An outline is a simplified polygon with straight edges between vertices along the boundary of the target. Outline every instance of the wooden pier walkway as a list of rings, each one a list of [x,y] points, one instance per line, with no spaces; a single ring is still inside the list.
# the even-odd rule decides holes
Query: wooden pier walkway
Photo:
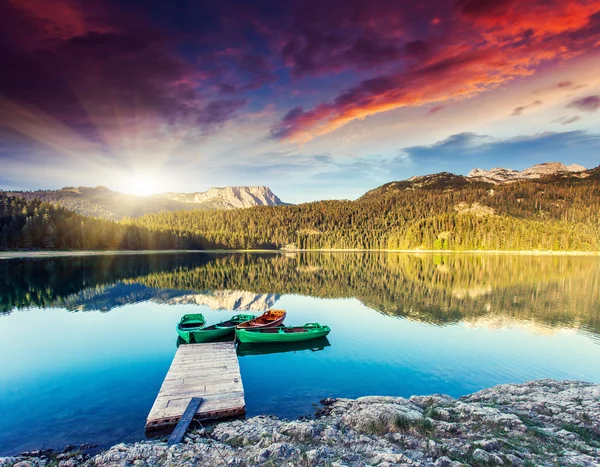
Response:
[[[146,430],[154,430],[176,425],[186,409],[192,397],[201,397],[203,400],[195,415],[195,420],[210,420],[237,416],[245,414],[244,392],[234,342],[194,344],[181,345],[178,349],[147,419]]]

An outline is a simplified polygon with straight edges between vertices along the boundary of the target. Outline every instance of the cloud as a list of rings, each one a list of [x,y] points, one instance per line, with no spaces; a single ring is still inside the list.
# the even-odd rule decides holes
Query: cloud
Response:
[[[442,170],[454,171],[460,166],[465,173],[473,167],[496,167],[500,161],[505,168],[523,169],[534,164],[556,160],[571,163],[575,162],[592,167],[598,165],[597,152],[600,145],[600,135],[583,131],[571,131],[569,132],[550,132],[506,138],[498,138],[472,133],[464,133],[452,135],[444,140],[428,145],[408,147],[402,149],[400,154],[405,154],[414,165],[427,168],[424,173],[438,172]]]
[[[530,74],[529,70],[519,64],[507,62],[504,69],[498,64],[502,59],[501,55],[492,51],[483,52],[475,51],[467,51],[411,70],[364,80],[358,85],[343,91],[331,102],[322,103],[310,110],[297,107],[288,112],[280,122],[273,127],[271,134],[275,139],[287,139],[306,140],[318,135],[328,133],[356,119],[361,119],[371,115],[404,106],[416,106],[450,99],[465,98],[497,86],[506,81],[516,77]]]
[[[535,0],[530,2],[469,0],[455,2],[456,17],[452,24],[435,32],[430,29],[423,29],[430,37],[420,37],[404,23],[407,10],[399,13],[397,29],[378,36],[377,44],[386,44],[386,53],[372,55],[392,70],[377,74],[343,90],[335,98],[321,102],[308,109],[297,107],[291,110],[272,128],[271,137],[303,142],[335,130],[354,120],[401,107],[422,105],[466,98],[497,87],[515,79],[533,74],[543,63],[569,59],[593,49],[600,37],[600,6],[597,2],[546,0]],[[312,39],[307,42],[296,37],[289,42],[284,52],[296,74],[316,73],[332,69],[340,70],[351,66],[360,67],[366,64],[363,58],[353,56],[351,60],[343,60],[341,50],[349,50],[346,42],[332,35],[314,35],[314,28],[310,28]],[[406,43],[423,43],[421,52],[412,55],[400,52],[398,36]],[[366,31],[373,33],[369,26],[378,25],[382,18],[376,16],[363,18]],[[423,9],[423,16],[438,14],[428,3]],[[347,21],[360,31],[362,23]]]
[[[458,0],[454,3],[463,15],[474,17],[488,17],[506,14],[507,12],[514,2],[514,0]]]
[[[562,117],[556,120],[554,120],[554,122],[559,123],[563,125],[566,125],[574,123],[582,119],[581,118],[580,116],[574,116],[572,117]]]
[[[534,91],[533,93],[535,94],[553,92],[558,92],[566,90],[567,91],[571,90],[575,90],[583,88],[587,86],[587,84],[577,84],[570,80],[563,80],[553,85],[542,88]]]
[[[522,114],[524,110],[542,105],[544,103],[540,100],[537,100],[527,105],[516,107],[518,108],[513,109],[511,116],[518,116]]]
[[[196,120],[197,124],[210,126],[215,125],[220,125],[234,117],[237,112],[247,104],[247,99],[237,99],[235,100],[218,100],[211,102],[205,107]]]
[[[57,0],[50,2],[35,0],[0,2],[0,62],[7,73],[0,73],[0,94],[15,107],[26,109],[35,119],[16,118],[6,114],[0,115],[0,123],[27,136],[42,134],[33,121],[56,121],[67,126],[81,137],[120,154],[152,153],[168,140],[171,151],[178,146],[194,144],[211,134],[236,115],[249,102],[246,97],[238,94],[260,87],[273,80],[272,66],[262,53],[250,53],[239,47],[234,54],[215,53],[216,44],[207,49],[200,38],[191,41],[182,34],[173,34],[136,11],[117,8],[106,0],[99,0],[83,8],[77,0]],[[224,88],[237,95],[229,99],[220,92]],[[54,144],[47,135],[37,141]],[[195,53],[201,54],[202,60],[196,60]]]
[[[321,75],[330,71],[373,69],[406,58],[425,55],[429,52],[429,44],[423,38],[411,38],[410,29],[417,28],[424,33],[431,28],[429,14],[422,9],[383,0],[372,0],[368,2],[357,0],[333,0],[325,4],[317,0],[289,2],[292,7],[290,15],[294,20],[286,27],[284,43],[280,50],[285,62],[291,69],[293,76]]]
[[[446,106],[440,105],[436,105],[432,107],[431,107],[428,112],[429,114],[433,114],[437,113],[446,108]]]
[[[567,105],[566,108],[574,108],[583,111],[589,112],[593,112],[597,111],[600,107],[600,96],[596,95],[593,95],[577,99],[576,99]]]

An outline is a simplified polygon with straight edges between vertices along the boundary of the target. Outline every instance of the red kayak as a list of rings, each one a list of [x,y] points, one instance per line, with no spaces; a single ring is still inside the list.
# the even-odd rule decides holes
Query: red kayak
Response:
[[[253,319],[240,324],[237,327],[237,329],[260,328],[268,328],[278,326],[282,324],[286,316],[286,311],[282,310],[268,310],[263,314]]]

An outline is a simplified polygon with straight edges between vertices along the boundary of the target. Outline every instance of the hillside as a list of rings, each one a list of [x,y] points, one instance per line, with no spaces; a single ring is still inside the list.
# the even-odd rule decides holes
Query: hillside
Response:
[[[371,197],[384,195],[396,191],[420,189],[457,189],[462,187],[469,186],[493,189],[495,185],[503,185],[531,180],[543,183],[551,183],[561,180],[577,180],[597,177],[598,169],[587,170],[584,166],[576,164],[568,166],[558,162],[547,162],[530,167],[522,171],[504,168],[494,168],[488,171],[478,168],[472,169],[467,176],[460,175],[444,172],[420,176],[415,176],[403,181],[395,181],[387,183],[366,193],[361,199],[367,199]]]
[[[186,206],[186,210],[152,213],[137,218],[129,217],[118,222],[87,218],[66,209],[36,199],[29,201],[0,194],[0,249],[296,249],[501,250],[600,251],[600,167],[577,172],[559,171],[533,178],[515,180],[508,183],[490,183],[471,177],[442,173],[389,183],[370,191],[356,201],[323,201],[299,205],[259,206],[247,209],[211,210],[199,208],[192,195],[186,201],[168,200]],[[83,189],[72,189],[72,193],[80,193]]]
[[[6,192],[8,196],[16,196],[29,200],[37,199],[63,207],[83,215],[106,219],[117,220],[127,217],[137,217],[145,214],[179,210],[204,210],[245,208],[255,206],[272,206],[284,204],[268,187],[240,187],[212,188],[206,192],[186,193],[168,193],[146,197],[138,196],[116,192],[104,187],[68,187],[58,190],[49,190]]]
[[[600,250],[600,168],[578,172],[558,172],[532,179],[516,180],[511,183],[494,184],[458,175],[443,173],[390,183],[370,191],[356,201],[327,201],[270,208],[259,207],[239,211],[189,212],[182,211],[147,215],[132,221],[135,225],[183,232],[202,239],[200,244],[189,247],[211,248],[392,249],[512,250],[573,250],[596,251]]]
[[[0,250],[108,250],[131,249],[172,249],[180,247],[180,236],[175,233],[153,228],[122,224],[112,221],[87,217],[48,202],[42,202],[38,199],[28,200],[22,198],[9,196],[0,192]]]

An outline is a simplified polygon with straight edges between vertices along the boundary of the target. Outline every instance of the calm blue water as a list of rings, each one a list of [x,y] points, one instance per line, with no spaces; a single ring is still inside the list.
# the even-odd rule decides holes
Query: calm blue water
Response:
[[[600,381],[600,262],[599,258],[455,257],[368,255],[195,255],[157,259],[147,257],[0,261],[0,356],[0,456],[41,447],[57,448],[85,442],[103,445],[144,439],[144,422],[176,350],[175,325],[183,313],[202,312],[211,324],[244,309],[258,313],[271,306],[288,310],[288,325],[316,321],[332,326],[329,345],[317,350],[239,356],[248,415],[273,414],[288,418],[311,414],[321,398],[442,393],[458,396],[497,384],[546,377]]]

